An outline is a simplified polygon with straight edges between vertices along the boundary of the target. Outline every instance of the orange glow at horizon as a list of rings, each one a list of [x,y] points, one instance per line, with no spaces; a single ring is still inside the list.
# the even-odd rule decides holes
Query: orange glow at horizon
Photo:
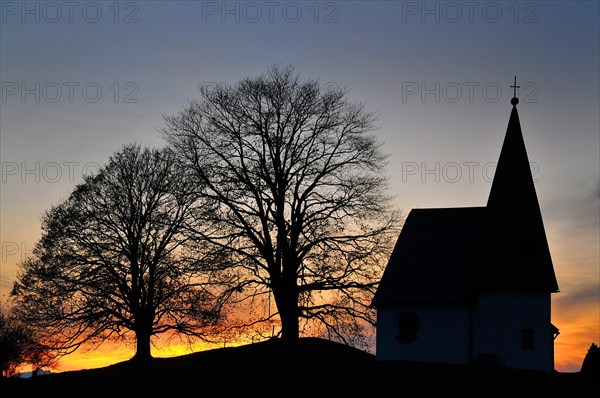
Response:
[[[554,299],[552,311],[552,323],[558,328],[560,333],[554,341],[555,359],[555,370],[562,372],[576,372],[580,370],[586,354],[592,343],[596,344],[600,344],[600,316],[597,305],[591,302],[583,302],[576,306],[572,306],[562,303],[559,297]]]
[[[592,343],[598,344],[598,341],[588,341],[588,336],[598,333],[597,326],[599,321],[589,316],[585,319],[582,314],[563,316],[558,315],[553,318],[553,322],[561,331],[555,341],[555,369],[560,372],[571,373],[579,371],[586,353]],[[134,355],[135,350],[132,346],[114,345],[106,343],[96,350],[89,352],[76,352],[62,358],[55,372],[61,372],[104,367],[128,360]],[[184,343],[179,343],[157,348],[152,346],[152,356],[159,358],[174,357],[224,347],[232,347],[251,343],[251,340],[246,342],[213,344],[201,342],[196,343],[191,346]]]
[[[131,359],[135,353],[135,348],[130,344],[117,344],[105,343],[95,350],[87,352],[75,352],[66,356],[61,359],[57,368],[52,371],[59,372],[73,371],[105,367]],[[203,342],[197,342],[191,345],[181,342],[174,344],[151,348],[152,355],[156,358],[165,358],[181,356],[202,351],[225,347],[231,347],[250,343],[250,341],[246,342],[236,343],[228,342],[211,344]],[[159,336],[156,340],[156,345],[161,344]]]

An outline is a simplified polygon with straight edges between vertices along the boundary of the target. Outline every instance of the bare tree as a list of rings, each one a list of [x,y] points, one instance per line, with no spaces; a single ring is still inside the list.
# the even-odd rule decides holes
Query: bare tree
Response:
[[[44,343],[65,354],[83,346],[95,347],[108,339],[135,337],[136,351],[134,358],[143,360],[151,358],[151,336],[167,332],[202,338],[201,327],[214,324],[220,313],[220,307],[203,277],[202,259],[192,258],[185,249],[186,237],[181,233],[198,198],[186,186],[184,175],[176,166],[173,155],[169,150],[144,148],[131,143],[111,156],[107,164],[95,175],[86,177],[65,200],[45,213],[42,219],[42,236],[34,249],[34,255],[22,263],[12,294],[21,317],[34,327]]]
[[[18,313],[12,308],[7,305],[2,305],[0,308],[0,366],[1,376],[8,377],[14,376],[20,368],[26,365],[31,365],[32,369],[32,375],[36,374],[43,368],[54,368],[57,363],[58,356],[56,352],[45,346],[37,340],[33,329],[27,324],[18,318]]]
[[[277,309],[270,313],[266,310],[254,322],[278,319],[281,323],[280,335],[283,339],[296,340],[303,333],[320,333],[343,342],[361,335],[364,325],[374,324],[374,314],[369,305],[397,234],[399,217],[387,192],[387,177],[384,173],[388,158],[374,134],[377,115],[366,111],[364,105],[350,102],[347,90],[333,87],[324,88],[317,80],[302,80],[293,67],[274,65],[262,77],[241,79],[236,85],[219,85],[209,88],[201,87],[201,100],[192,101],[177,114],[164,116],[165,124],[160,131],[193,176],[194,183],[205,188],[204,195],[214,206],[214,212],[202,214],[196,224],[211,227],[195,233],[198,237],[230,255],[235,268],[228,270],[225,276],[238,303],[262,303],[269,307],[271,294]]]
[[[10,377],[16,374],[17,369],[26,362],[25,355],[26,347],[28,344],[29,339],[27,331],[21,325],[14,322],[14,318],[10,316],[4,308],[0,308],[0,366],[1,376],[6,377]]]

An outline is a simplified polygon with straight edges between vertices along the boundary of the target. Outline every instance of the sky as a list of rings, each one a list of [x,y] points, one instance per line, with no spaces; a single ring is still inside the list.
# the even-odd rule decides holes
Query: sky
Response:
[[[157,131],[163,124],[163,115],[180,111],[190,99],[199,98],[199,88],[260,75],[275,63],[294,66],[301,77],[320,79],[323,84],[348,88],[350,99],[379,114],[377,135],[389,157],[390,188],[405,215],[413,208],[485,206],[510,114],[513,79],[517,75],[520,119],[560,291],[552,295],[552,322],[562,332],[555,341],[555,369],[565,372],[577,372],[591,343],[600,344],[600,14],[598,1],[508,1],[501,1],[73,1],[0,1],[0,154],[2,167],[0,201],[0,299],[6,301],[20,261],[29,255],[40,234],[40,215],[65,198],[84,175],[96,172],[121,145],[134,142],[155,147],[166,144]],[[128,359],[132,347],[115,347],[64,357],[60,371],[101,366]],[[156,352],[166,357],[183,351],[175,349]]]

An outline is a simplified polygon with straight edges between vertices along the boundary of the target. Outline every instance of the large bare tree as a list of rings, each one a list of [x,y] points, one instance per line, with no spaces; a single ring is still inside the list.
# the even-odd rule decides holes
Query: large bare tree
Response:
[[[43,343],[59,352],[68,353],[84,345],[93,347],[108,339],[134,337],[137,345],[134,358],[144,360],[151,358],[151,336],[167,332],[181,334],[185,336],[202,337],[202,327],[214,324],[220,313],[220,307],[203,277],[202,259],[190,256],[185,247],[186,238],[182,232],[194,206],[198,204],[197,196],[185,187],[186,179],[177,164],[171,151],[129,144],[111,156],[106,166],[76,186],[68,198],[45,213],[42,219],[42,236],[34,248],[34,255],[23,262],[12,293],[20,318],[35,328]]]
[[[266,310],[252,322],[279,320],[281,339],[295,340],[305,334],[317,334],[345,342],[360,336],[365,325],[374,324],[374,314],[369,304],[396,236],[399,217],[388,194],[385,167],[388,159],[374,133],[377,115],[366,111],[363,104],[350,102],[347,90],[320,84],[318,80],[302,79],[292,66],[273,65],[265,74],[255,78],[247,77],[232,85],[201,87],[201,99],[192,101],[178,113],[164,116],[165,122],[161,132],[191,175],[194,183],[205,188],[203,195],[212,205],[214,211],[202,214],[196,223],[207,228],[195,232],[198,237],[230,255],[234,268],[227,271],[225,276],[238,303],[263,303]],[[269,312],[271,296],[276,308]]]

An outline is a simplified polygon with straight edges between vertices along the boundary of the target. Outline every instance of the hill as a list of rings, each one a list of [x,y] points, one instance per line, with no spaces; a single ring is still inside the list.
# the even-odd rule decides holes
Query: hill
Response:
[[[293,345],[274,340],[237,347],[216,349],[173,358],[159,358],[143,366],[129,361],[97,369],[58,373],[30,379],[6,379],[0,382],[2,396],[72,397],[90,398],[95,397],[165,397],[169,398],[182,397],[280,397],[374,397],[406,394],[459,393],[467,396],[492,395],[564,394],[568,396],[581,396],[600,387],[598,382],[580,374],[543,373],[491,367],[473,367],[400,362],[376,362],[374,355],[340,344],[316,338],[305,338]]]

